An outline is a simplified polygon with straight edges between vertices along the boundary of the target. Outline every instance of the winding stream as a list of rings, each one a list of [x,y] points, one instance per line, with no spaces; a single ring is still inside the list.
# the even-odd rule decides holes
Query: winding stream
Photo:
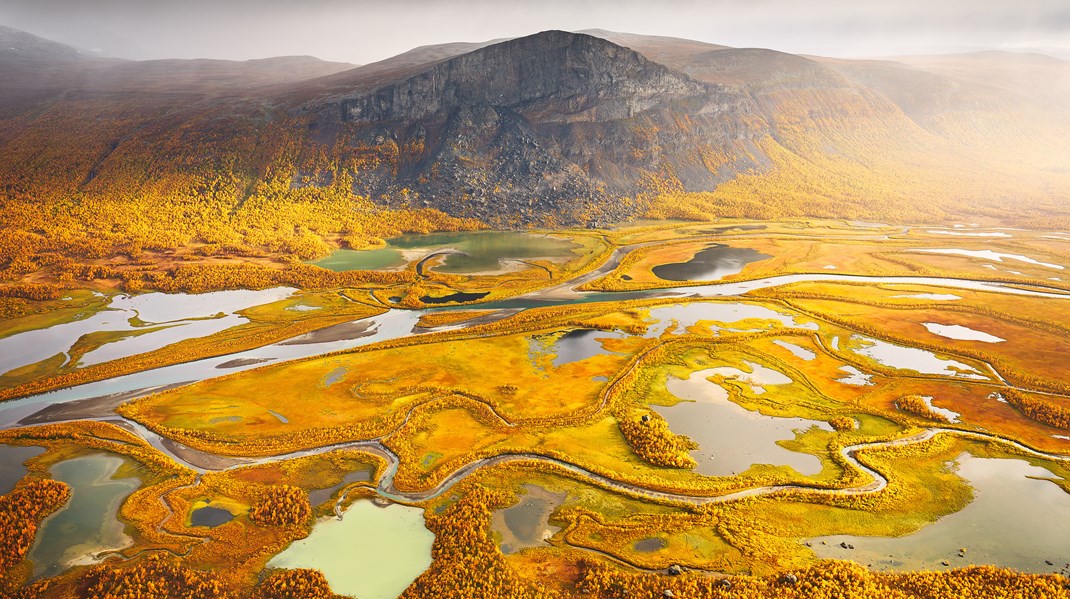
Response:
[[[906,438],[843,447],[841,454],[847,464],[869,476],[869,482],[846,489],[819,488],[802,485],[778,485],[752,488],[718,496],[702,496],[637,486],[554,457],[531,453],[503,454],[471,461],[445,477],[436,487],[422,491],[397,490],[393,482],[399,466],[398,457],[383,444],[384,437],[325,446],[260,458],[231,458],[185,448],[113,413],[117,403],[157,391],[162,387],[182,385],[260,366],[265,359],[274,364],[409,336],[435,333],[437,329],[425,330],[415,328],[420,316],[436,308],[414,311],[392,310],[365,320],[370,335],[320,343],[290,344],[284,342],[233,354],[165,367],[0,403],[0,429],[21,426],[27,418],[47,408],[57,415],[33,423],[91,419],[115,421],[132,431],[160,451],[197,472],[219,471],[251,464],[260,464],[343,449],[359,449],[382,457],[389,465],[377,485],[378,494],[385,499],[411,504],[439,497],[467,476],[479,470],[505,463],[535,461],[556,466],[582,479],[607,489],[659,502],[697,505],[735,501],[743,498],[786,492],[845,495],[876,493],[889,484],[884,475],[864,465],[856,458],[857,451],[919,443],[940,434],[952,434],[1002,443],[1037,457],[1067,462],[1070,457],[1037,451],[1020,443],[992,435],[947,428],[931,428]],[[594,302],[612,302],[631,299],[690,298],[737,296],[756,290],[800,282],[869,282],[875,284],[916,284],[1070,300],[1070,295],[1045,287],[1028,288],[978,280],[923,277],[875,277],[821,273],[776,276],[741,282],[719,283],[634,292],[577,292],[575,287],[612,269],[624,254],[618,250],[605,265],[572,281],[509,300],[478,305],[479,309],[511,314],[526,308]],[[335,508],[338,514],[347,494],[342,491]],[[473,324],[451,325],[450,330],[462,329]]]

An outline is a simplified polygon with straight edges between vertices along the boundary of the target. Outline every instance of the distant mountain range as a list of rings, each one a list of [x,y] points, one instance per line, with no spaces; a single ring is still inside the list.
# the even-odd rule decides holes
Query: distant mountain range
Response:
[[[1045,56],[999,53],[861,60],[800,56],[765,49],[733,48],[688,40],[593,30],[575,33],[550,31],[515,39],[421,47],[380,62],[359,67],[307,57],[283,57],[252,61],[184,60],[130,61],[83,56],[73,48],[0,26],[0,181],[6,201],[82,201],[140,196],[173,203],[194,196],[210,198],[222,213],[237,211],[252,193],[344,185],[382,205],[397,208],[431,208],[501,226],[536,224],[602,224],[644,215],[689,217],[723,210],[730,215],[941,217],[975,211],[992,216],[1069,212],[1070,144],[1070,63]]]

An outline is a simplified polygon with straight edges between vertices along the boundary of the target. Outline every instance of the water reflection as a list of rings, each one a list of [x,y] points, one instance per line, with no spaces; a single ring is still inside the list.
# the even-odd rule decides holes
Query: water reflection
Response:
[[[537,485],[529,484],[524,486],[525,493],[517,504],[496,512],[492,516],[492,526],[502,537],[501,551],[509,555],[524,548],[541,546],[561,528],[549,523],[550,514],[562,504],[566,497],[566,493],[552,493]]]
[[[740,273],[747,264],[772,257],[749,248],[736,248],[721,244],[715,244],[698,252],[688,262],[658,265],[652,268],[652,273],[659,278],[670,281],[700,281],[717,280],[726,276]]]
[[[95,555],[102,551],[126,547],[131,541],[117,517],[118,509],[124,499],[141,485],[137,478],[112,478],[125,461],[121,458],[113,455],[96,454],[63,461],[51,467],[52,478],[67,483],[71,488],[71,498],[65,506],[44,521],[28,558],[34,565],[34,576],[54,576],[72,565],[92,563]]]
[[[17,334],[0,339],[0,373],[41,361],[59,354],[65,354],[85,335],[98,332],[126,333],[131,336],[114,340],[84,354],[78,363],[88,365],[155,350],[185,339],[207,336],[247,322],[246,318],[235,313],[239,310],[280,300],[290,296],[295,290],[291,288],[275,288],[257,291],[235,290],[196,294],[175,294],[151,293],[135,296],[120,295],[113,298],[106,309],[83,319]]]
[[[920,373],[981,380],[987,378],[970,365],[951,359],[941,358],[927,350],[893,344],[885,341],[857,335],[851,335],[851,349],[856,353],[867,357],[885,366],[898,369],[913,370]]]
[[[828,423],[800,418],[783,418],[768,416],[744,408],[729,400],[727,390],[706,379],[716,374],[715,369],[694,372],[686,379],[669,378],[666,385],[670,393],[686,401],[670,407],[654,407],[655,411],[665,418],[673,432],[689,436],[700,445],[692,454],[698,464],[694,471],[708,476],[727,476],[744,472],[755,464],[788,465],[803,475],[816,475],[822,470],[822,463],[816,456],[792,451],[777,445],[777,441],[796,439],[797,433],[815,426],[823,430],[832,430]]]
[[[194,510],[191,514],[191,525],[197,527],[208,527],[213,528],[229,522],[233,519],[234,515],[227,510],[210,506],[206,506]]]
[[[36,446],[24,446],[0,445],[0,496],[9,493],[28,472],[24,462],[45,452],[45,448]]]
[[[370,270],[400,267],[408,262],[442,250],[457,250],[444,256],[441,263],[430,268],[437,272],[460,274],[493,273],[516,266],[518,261],[543,259],[561,261],[575,257],[573,250],[580,246],[567,239],[519,232],[497,231],[451,233],[409,234],[388,240],[384,248],[372,250],[339,250],[313,264],[335,271],[352,270]]]
[[[897,538],[838,535],[814,539],[811,543],[815,552],[822,557],[851,560],[870,565],[874,570],[902,570],[939,569],[946,560],[953,568],[973,564],[991,564],[1028,572],[1049,573],[1061,567],[1066,560],[1070,530],[1070,495],[1048,480],[1055,477],[1049,470],[1033,466],[1022,460],[981,458],[966,453],[958,459],[957,473],[975,488],[975,499],[961,511],[947,516],[913,534]],[[854,545],[855,549],[844,549],[839,543]],[[958,551],[967,549],[962,557]],[[1057,562],[1054,567],[1046,562]]]
[[[581,361],[595,356],[609,353],[603,346],[603,341],[609,339],[622,339],[628,336],[623,333],[615,331],[611,332],[589,329],[577,329],[566,333],[555,340],[550,350],[555,354],[552,362],[554,367],[559,367],[569,363]]]

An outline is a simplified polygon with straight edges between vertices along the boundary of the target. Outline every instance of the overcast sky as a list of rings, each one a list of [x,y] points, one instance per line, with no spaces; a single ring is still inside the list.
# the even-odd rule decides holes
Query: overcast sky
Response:
[[[534,0],[526,2],[499,0],[0,0],[0,23],[75,46],[125,58],[201,57],[238,59],[307,54],[325,59],[365,64],[397,54],[416,46],[454,41],[476,41],[524,35],[548,29],[578,30],[591,28],[682,37],[740,47],[766,47],[791,52],[850,57],[955,52],[989,49],[1044,52],[1070,59],[1070,0]]]

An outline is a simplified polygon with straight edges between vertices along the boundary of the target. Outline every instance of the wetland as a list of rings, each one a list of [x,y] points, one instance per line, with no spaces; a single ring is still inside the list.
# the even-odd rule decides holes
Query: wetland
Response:
[[[318,322],[281,339],[195,359],[163,361],[122,374],[20,394],[0,403],[0,437],[19,444],[0,445],[0,484],[7,494],[43,476],[70,485],[71,498],[43,521],[25,558],[34,577],[73,581],[105,555],[111,564],[149,554],[214,550],[219,569],[247,569],[260,558],[270,572],[320,571],[336,594],[388,599],[430,583],[451,567],[431,544],[460,542],[502,575],[567,589],[574,581],[545,575],[569,556],[653,572],[681,563],[697,571],[776,573],[827,558],[857,561],[876,573],[990,564],[1025,573],[1052,572],[1067,531],[1042,523],[1070,509],[1070,436],[1056,418],[1070,398],[1056,383],[1034,384],[1048,357],[1070,349],[1065,336],[1035,337],[1039,354],[995,358],[975,348],[1010,346],[1018,329],[1040,336],[1070,317],[1070,294],[1058,287],[986,278],[983,267],[965,273],[932,265],[926,277],[882,261],[865,240],[885,236],[885,229],[854,228],[835,251],[770,222],[688,230],[677,225],[652,230],[674,242],[698,235],[704,247],[685,261],[629,262],[629,253],[659,248],[649,229],[615,232],[613,249],[597,259],[578,255],[596,245],[565,235],[488,232],[400,237],[360,258],[336,251],[337,268],[416,268],[423,283],[461,274],[482,280],[449,279],[451,293],[424,292],[415,308],[381,299],[406,297],[406,283],[314,293],[283,286],[257,291],[104,296],[97,308],[0,338],[27,351],[9,359],[12,373],[64,353],[73,373],[190,343],[208,345],[256,323]],[[282,527],[264,520],[286,512],[265,503],[275,487],[308,506],[307,518]],[[938,266],[955,257],[904,228],[903,253]],[[877,307],[902,310],[914,328],[875,329],[862,318]],[[759,526],[780,551],[756,561],[764,541],[750,533],[722,534],[741,520]],[[926,422],[896,406],[908,394],[948,422]],[[832,503],[881,498],[883,512],[845,511]],[[827,259],[781,263],[820,252],[852,256],[828,273]],[[777,253],[788,243],[815,244],[808,252]],[[785,524],[795,517],[810,522],[804,537]],[[128,522],[117,515],[135,500],[142,508]],[[353,303],[366,311],[356,319],[343,316]],[[1037,254],[1035,267],[1050,268],[1055,260]],[[835,497],[828,506],[801,498]],[[656,278],[673,286],[643,286]]]

